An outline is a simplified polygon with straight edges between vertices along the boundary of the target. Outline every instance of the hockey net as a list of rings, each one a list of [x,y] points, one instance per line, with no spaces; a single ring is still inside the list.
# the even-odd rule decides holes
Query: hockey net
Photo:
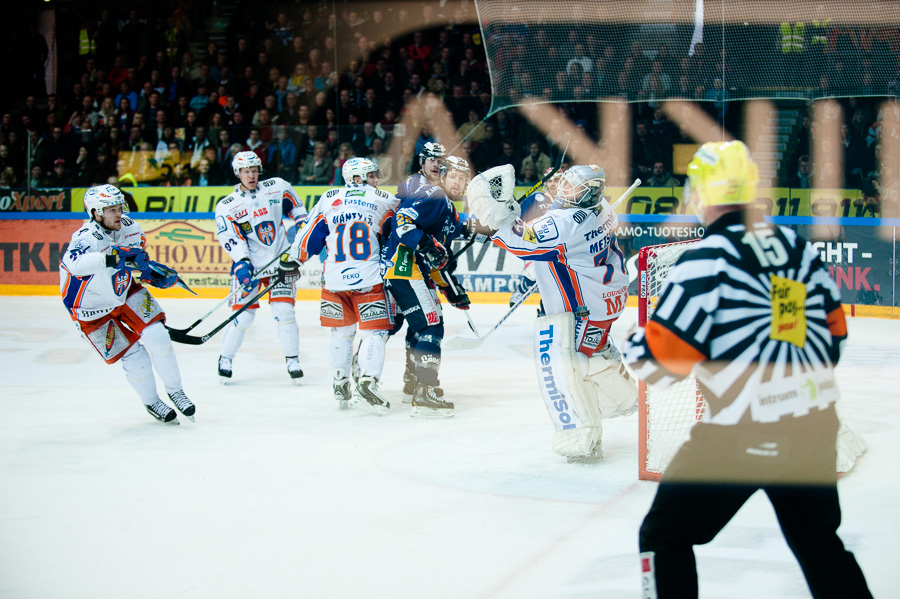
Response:
[[[644,480],[658,480],[683,443],[689,438],[691,429],[701,417],[707,406],[694,376],[690,375],[684,379],[664,389],[651,388],[639,380],[639,479]],[[644,247],[639,251],[638,264],[639,290],[639,324],[642,328],[653,314],[662,291],[663,283],[669,270],[683,253],[697,244],[699,239]],[[837,441],[837,471],[842,474],[848,472],[866,449],[865,441],[842,418]]]
[[[657,480],[680,447],[688,438],[692,427],[702,414],[705,404],[694,377],[690,376],[662,390],[647,386],[643,381],[639,381],[639,478],[643,480]],[[656,307],[668,271],[685,251],[697,244],[699,240],[686,241],[645,247],[640,250],[638,259],[639,295],[639,324],[642,328],[649,319]]]

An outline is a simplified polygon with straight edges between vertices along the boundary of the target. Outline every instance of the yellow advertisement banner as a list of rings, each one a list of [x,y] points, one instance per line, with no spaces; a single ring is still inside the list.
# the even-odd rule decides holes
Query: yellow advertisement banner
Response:
[[[766,214],[772,216],[865,217],[879,217],[872,204],[866,201],[858,189],[817,190],[782,188],[759,188],[757,192],[756,205]],[[214,187],[127,187],[122,190],[132,195],[140,212],[199,213],[212,213],[219,199],[231,193],[233,187],[218,186]],[[692,205],[684,205],[683,187],[639,187],[628,199],[617,207],[618,214],[645,215],[696,215]],[[309,211],[324,192],[333,187],[329,186],[293,186]],[[71,205],[74,212],[84,211],[83,200],[84,188],[72,189]],[[627,187],[606,187],[606,196],[611,203],[615,202]],[[516,197],[527,191],[527,187],[519,187],[515,189]],[[396,186],[384,186],[384,191],[396,193]]]

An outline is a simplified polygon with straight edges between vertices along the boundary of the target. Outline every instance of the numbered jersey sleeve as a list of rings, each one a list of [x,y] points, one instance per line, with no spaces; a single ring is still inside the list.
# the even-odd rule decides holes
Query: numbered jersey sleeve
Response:
[[[598,213],[579,209],[552,209],[543,216],[529,222],[518,221],[497,231],[492,238],[495,244],[525,261],[534,261],[535,274],[541,293],[541,298],[548,314],[571,312],[581,315],[586,311],[591,320],[608,320],[617,317],[625,308],[628,282],[624,256],[613,233],[618,222],[614,212],[605,209]]]
[[[122,216],[122,228],[118,231],[107,231],[95,222],[87,222],[74,234],[60,262],[60,290],[64,304],[74,318],[86,321],[97,319],[123,304],[132,281],[131,271],[107,266],[107,257],[113,253],[113,246],[146,248],[146,239],[139,224],[128,217]]]
[[[622,355],[644,382],[665,386],[695,371],[710,409],[707,419],[718,424],[735,424],[748,413],[754,421],[771,422],[787,415],[802,416],[812,408],[824,408],[837,398],[831,369],[839,357],[841,345],[846,336],[846,326],[837,289],[814,248],[788,229],[763,225],[747,230],[736,215],[721,218],[698,245],[684,254],[669,272],[654,313],[644,329],[630,336]]]

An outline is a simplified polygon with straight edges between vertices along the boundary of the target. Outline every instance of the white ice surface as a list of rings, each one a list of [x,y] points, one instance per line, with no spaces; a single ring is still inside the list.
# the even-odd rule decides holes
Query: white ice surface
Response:
[[[107,366],[76,333],[58,297],[1,297],[0,306],[0,598],[278,598],[282,597],[511,598],[639,598],[638,529],[657,484],[637,481],[637,416],[607,422],[604,434],[605,461],[591,465],[569,465],[550,450],[551,425],[537,391],[530,345],[534,308],[525,305],[479,349],[445,352],[440,381],[456,407],[455,419],[415,421],[399,399],[404,347],[401,338],[389,341],[383,388],[393,407],[384,419],[354,411],[338,412],[331,396],[326,330],[319,327],[316,302],[298,302],[304,386],[291,386],[268,308],[264,305],[235,362],[234,384],[223,387],[215,380],[219,337],[199,347],[176,346],[186,391],[197,405],[196,422],[166,427],[149,418],[118,365]],[[900,455],[900,321],[850,319],[850,342],[838,372],[844,417],[866,440],[869,450],[839,485],[844,516],[841,536],[860,562],[876,597],[900,597],[898,459]],[[697,549],[702,598],[789,598],[810,596],[766,499],[758,493],[711,544]],[[212,307],[213,300],[162,300],[172,326],[185,326]],[[489,329],[506,310],[504,306],[475,305],[470,312],[481,330]],[[449,309],[448,336],[468,334],[462,314]],[[630,309],[613,330],[620,339],[636,317]]]

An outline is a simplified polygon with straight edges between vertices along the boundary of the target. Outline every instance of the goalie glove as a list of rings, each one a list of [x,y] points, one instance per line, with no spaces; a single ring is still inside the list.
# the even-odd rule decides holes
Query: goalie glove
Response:
[[[466,291],[457,278],[453,275],[447,275],[450,280],[450,284],[444,287],[440,287],[441,292],[443,293],[450,304],[454,307],[463,310],[468,310],[471,303]]]
[[[421,238],[416,251],[426,265],[432,270],[441,270],[446,266],[449,260],[449,255],[446,248],[439,242],[430,235],[425,234]]]
[[[300,279],[300,271],[299,273],[300,264],[292,259],[288,253],[283,253],[278,264],[277,277],[278,281],[289,284],[293,284]]]
[[[513,166],[508,164],[491,168],[474,177],[468,185],[466,194],[470,208],[479,221],[488,228],[496,230],[513,223],[521,216],[521,208],[514,198],[515,176],[515,170]]]

